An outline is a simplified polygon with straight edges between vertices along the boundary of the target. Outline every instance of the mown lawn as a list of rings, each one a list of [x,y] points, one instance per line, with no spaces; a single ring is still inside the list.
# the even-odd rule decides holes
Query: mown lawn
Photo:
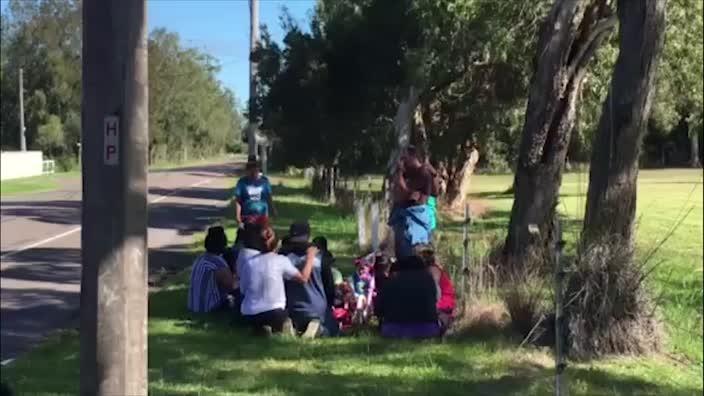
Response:
[[[245,331],[231,327],[227,317],[194,317],[185,310],[187,274],[182,274],[168,287],[150,296],[149,349],[150,393],[156,395],[331,395],[430,395],[544,395],[552,392],[552,361],[549,349],[530,347],[519,348],[517,340],[507,335],[477,336],[433,342],[390,342],[371,335],[309,341],[275,338],[270,340],[253,338]],[[640,197],[640,245],[644,250],[654,245],[675,223],[682,208],[695,208],[654,256],[663,261],[652,282],[655,289],[664,292],[661,304],[672,333],[669,350],[681,361],[662,356],[643,358],[614,358],[588,364],[570,364],[568,371],[571,395],[693,395],[702,393],[701,332],[702,298],[702,174],[691,171],[645,172],[641,174]],[[2,381],[9,382],[19,394],[78,394],[78,337],[74,331],[54,338],[38,349],[2,370]],[[302,180],[273,178],[276,188],[278,210],[277,229],[282,230],[294,219],[309,218],[315,234],[329,236],[332,250],[345,260],[354,256],[356,232],[353,217],[307,197]],[[484,218],[477,221],[472,231],[475,249],[505,229],[511,197],[502,194],[512,181],[508,176],[476,176],[473,190],[477,199],[484,200],[493,210]],[[562,209],[568,220],[582,211],[586,176],[570,175],[565,180]],[[444,232],[450,234],[460,232],[459,225],[444,221]],[[578,225],[574,222],[571,233],[576,236]]]

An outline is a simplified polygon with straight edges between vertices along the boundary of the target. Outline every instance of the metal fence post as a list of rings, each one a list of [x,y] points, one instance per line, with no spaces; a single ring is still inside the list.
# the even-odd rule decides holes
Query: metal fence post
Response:
[[[565,271],[561,262],[562,251],[564,247],[565,243],[563,239],[559,220],[556,220],[557,226],[557,236],[555,246],[554,258],[555,278],[555,364],[556,368],[555,379],[555,392],[556,396],[567,396],[568,392],[565,370],[567,366],[563,332],[564,326],[564,300],[564,285]]]

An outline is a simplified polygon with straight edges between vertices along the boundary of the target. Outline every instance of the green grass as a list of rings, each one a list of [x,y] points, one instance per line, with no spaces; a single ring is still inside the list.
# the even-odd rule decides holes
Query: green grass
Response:
[[[10,196],[19,194],[43,192],[55,190],[60,187],[61,183],[67,180],[80,176],[80,172],[61,172],[63,173],[58,173],[32,177],[0,181],[0,195],[5,196]]]
[[[431,342],[406,342],[382,340],[372,335],[310,341],[277,338],[269,340],[254,338],[244,331],[230,326],[227,318],[216,316],[203,317],[190,315],[185,308],[188,273],[183,273],[167,288],[151,294],[149,305],[149,359],[150,395],[331,395],[429,395],[544,395],[552,392],[552,361],[549,349],[531,347],[518,349],[518,341],[509,335],[499,334]],[[662,305],[668,322],[684,328],[699,323],[699,328],[687,338],[672,327],[671,351],[693,361],[685,365],[662,356],[639,358],[614,358],[590,363],[570,364],[567,372],[572,395],[701,395],[703,387],[701,357],[694,352],[697,345],[701,349],[701,292],[702,210],[701,173],[682,171],[642,172],[640,188],[640,247],[647,248],[673,225],[682,206],[693,206],[694,210],[655,256],[666,261],[657,271],[652,285],[666,290]],[[9,382],[19,394],[78,394],[78,337],[74,331],[56,337],[2,371],[2,380]],[[276,227],[280,232],[294,219],[309,218],[314,232],[328,236],[333,252],[346,259],[354,257],[356,232],[353,217],[311,199],[305,194],[302,180],[273,177],[279,213]],[[501,193],[510,185],[511,178],[500,176],[476,176],[473,192],[493,207],[493,211],[477,223],[472,232],[478,244],[504,231],[511,199]],[[570,175],[565,179],[563,212],[569,217],[577,215],[583,206],[584,176]],[[445,221],[444,232],[459,233],[459,226]],[[665,282],[671,269],[673,284]]]

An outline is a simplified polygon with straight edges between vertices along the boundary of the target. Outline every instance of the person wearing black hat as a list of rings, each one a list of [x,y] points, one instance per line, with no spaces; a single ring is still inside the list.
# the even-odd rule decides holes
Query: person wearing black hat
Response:
[[[271,185],[267,177],[261,174],[259,165],[255,156],[249,156],[246,165],[246,174],[241,178],[237,182],[234,193],[234,202],[236,219],[240,227],[247,223],[257,223],[264,224],[268,223],[269,216],[275,214],[275,209],[273,205]]]
[[[328,302],[325,284],[332,283],[332,272],[329,266],[323,266],[322,255],[318,254],[314,263],[310,278],[306,283],[286,282],[286,293],[287,309],[297,331],[303,333],[303,337],[308,338],[327,335],[336,335],[339,329],[334,319]],[[279,254],[287,257],[295,267],[300,268],[305,262],[305,252],[311,244],[310,239],[311,231],[308,222],[301,221],[291,224],[286,243],[279,249]],[[330,277],[327,282],[323,279]]]

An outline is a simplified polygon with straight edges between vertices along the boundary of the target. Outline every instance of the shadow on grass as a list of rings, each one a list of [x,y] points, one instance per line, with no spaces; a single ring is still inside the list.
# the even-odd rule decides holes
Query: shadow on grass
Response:
[[[412,342],[390,341],[371,336],[330,339],[311,342],[281,338],[264,339],[252,337],[247,330],[230,327],[228,315],[193,316],[183,307],[187,291],[182,285],[152,294],[150,303],[149,371],[151,395],[241,394],[329,395],[333,394],[380,395],[541,395],[551,393],[553,369],[528,361],[511,360],[505,355],[510,346],[500,338],[451,340],[444,342]],[[78,337],[72,332],[51,347],[38,350],[32,365],[22,363],[2,370],[3,382],[7,381],[18,394],[34,394],[38,392],[78,394]],[[661,385],[627,375],[614,375],[600,370],[571,367],[567,371],[574,395],[610,394],[639,395],[691,395],[701,391],[695,388]]]
[[[149,304],[150,325],[149,356],[150,395],[181,395],[238,393],[246,394],[328,395],[333,394],[386,395],[469,395],[541,395],[551,393],[553,369],[525,359],[516,359],[515,343],[504,335],[465,336],[441,341],[417,342],[384,340],[373,335],[311,341],[280,338],[266,339],[253,337],[248,330],[231,326],[230,314],[194,315],[185,309],[188,273],[184,272],[174,279],[174,285],[151,294]],[[76,332],[69,332],[53,342],[32,352],[30,357],[2,370],[2,381],[10,383],[17,394],[77,394],[79,381],[78,338]],[[701,389],[658,384],[639,377],[612,374],[599,369],[571,367],[567,371],[573,395],[613,394],[634,395],[688,395],[700,393]]]

